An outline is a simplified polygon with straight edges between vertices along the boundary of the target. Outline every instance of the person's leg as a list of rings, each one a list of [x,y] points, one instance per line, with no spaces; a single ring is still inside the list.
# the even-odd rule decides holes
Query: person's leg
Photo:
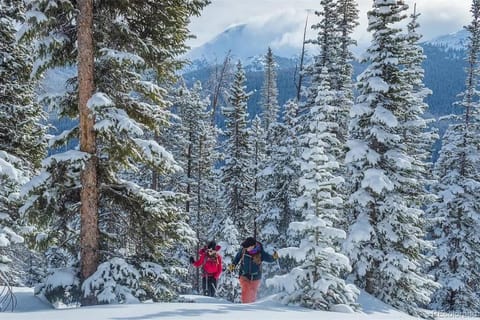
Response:
[[[241,289],[241,302],[244,303],[248,303],[248,279],[240,275],[239,280],[240,285]]]
[[[262,280],[252,280],[251,283],[251,302],[255,302],[257,298],[257,294],[261,281]]]
[[[260,280],[249,280],[248,278],[244,277],[240,277],[239,279],[241,288],[242,290],[241,297],[242,303],[250,303],[255,302],[258,289],[260,284]]]
[[[209,277],[208,282],[209,280],[209,296],[214,297],[216,292],[217,281],[218,280],[213,277]]]
[[[203,295],[207,296],[208,294],[208,277],[204,276],[206,277],[202,277],[202,283]]]

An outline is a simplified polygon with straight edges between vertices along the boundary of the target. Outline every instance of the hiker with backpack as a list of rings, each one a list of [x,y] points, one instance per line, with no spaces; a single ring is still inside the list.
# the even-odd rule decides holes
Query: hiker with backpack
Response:
[[[241,243],[242,249],[237,254],[228,268],[232,273],[234,270],[236,265],[239,265],[239,281],[241,289],[241,299],[242,303],[251,303],[256,301],[257,292],[261,281],[262,271],[261,266],[262,262],[274,262],[278,257],[277,251],[271,255],[264,250],[262,244],[252,237],[248,237]]]
[[[204,295],[214,297],[216,292],[217,282],[222,272],[222,258],[218,251],[222,248],[217,245],[215,241],[211,241],[199,251],[199,257],[197,261],[195,261],[194,257],[190,256],[190,262],[193,266],[197,267],[202,267],[202,287]]]

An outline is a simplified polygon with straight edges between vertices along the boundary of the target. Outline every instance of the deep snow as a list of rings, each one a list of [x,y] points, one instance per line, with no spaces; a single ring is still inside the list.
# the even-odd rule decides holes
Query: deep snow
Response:
[[[191,303],[151,303],[120,305],[105,305],[72,309],[55,310],[33,295],[33,290],[29,288],[15,288],[17,299],[17,307],[14,312],[8,312],[0,313],[0,319],[11,320],[179,320],[184,319],[207,320],[239,320],[260,319],[265,320],[269,319],[280,320],[319,320],[323,319],[332,320],[397,320],[416,319],[398,311],[363,292],[360,296],[359,302],[362,307],[362,312],[350,313],[315,311],[299,307],[285,306],[273,301],[271,296],[252,304],[234,304],[220,299],[191,295],[183,296],[188,300],[195,301]],[[440,319],[479,319],[477,318],[468,318],[463,315],[451,315],[443,314]]]

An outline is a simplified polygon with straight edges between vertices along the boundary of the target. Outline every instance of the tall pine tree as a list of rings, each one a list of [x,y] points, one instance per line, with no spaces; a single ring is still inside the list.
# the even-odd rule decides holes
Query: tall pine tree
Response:
[[[210,239],[216,239],[217,235],[213,227],[217,208],[215,204],[218,202],[216,175],[214,171],[214,166],[218,158],[216,150],[216,141],[217,137],[215,128],[211,124],[211,111],[207,110],[209,106],[209,100],[202,97],[202,87],[200,82],[196,82],[191,90],[182,85],[177,94],[175,106],[180,122],[179,129],[176,136],[170,136],[178,145],[179,154],[175,157],[181,164],[183,169],[181,173],[175,175],[175,189],[181,191],[187,195],[185,210],[189,218],[189,223],[196,234],[197,242],[196,253],[200,247]],[[197,267],[197,278],[195,283],[200,284],[200,271]]]
[[[479,203],[480,187],[479,147],[480,125],[480,109],[478,87],[480,40],[480,1],[473,0],[471,5],[472,21],[466,28],[469,33],[469,41],[466,74],[465,91],[461,93],[462,100],[456,104],[464,110],[461,116],[456,117],[456,123],[449,126],[443,138],[439,158],[435,166],[435,172],[438,177],[438,182],[433,189],[439,200],[431,206],[429,213],[436,223],[433,229],[433,236],[436,242],[436,249],[435,254],[437,261],[432,271],[438,281],[443,286],[434,294],[433,307],[438,310],[480,313],[480,288],[478,284],[480,277],[480,270],[478,266],[480,259],[480,238],[478,232],[480,225]]]
[[[338,59],[337,63],[339,72],[337,86],[338,101],[337,103],[341,111],[340,133],[339,135],[343,142],[345,142],[347,138],[348,124],[348,116],[354,102],[353,83],[352,79],[353,75],[353,69],[352,62],[354,58],[351,50],[352,46],[356,45],[356,41],[351,37],[354,30],[358,25],[358,5],[356,1],[352,0],[338,0],[337,6],[338,18],[338,23],[337,30],[339,37],[340,48],[338,54]]]
[[[241,237],[253,235],[254,231],[255,220],[253,208],[254,191],[254,178],[251,171],[253,158],[251,147],[249,143],[249,137],[247,125],[247,100],[249,95],[246,91],[246,79],[244,70],[240,62],[237,63],[237,70],[228,97],[228,105],[224,107],[223,112],[225,119],[224,165],[222,168],[221,179],[223,190],[223,198],[225,203],[226,209],[234,224],[238,229]]]
[[[404,187],[406,182],[415,184],[413,178],[422,175],[423,166],[418,164],[414,147],[404,134],[404,130],[409,130],[410,108],[422,109],[420,105],[411,105],[414,90],[404,71],[407,66],[404,60],[406,50],[410,48],[397,25],[406,18],[405,11],[409,7],[401,0],[374,0],[372,10],[368,12],[369,24],[368,29],[372,34],[372,43],[368,49],[365,61],[368,65],[366,70],[360,75],[358,84],[359,94],[351,114],[349,149],[346,160],[348,165],[352,189],[349,200],[353,210],[352,222],[345,246],[346,251],[353,264],[353,278],[356,284],[378,298],[413,315],[423,314],[418,308],[428,303],[435,284],[430,278],[424,275],[421,268],[425,259],[423,254],[427,248],[424,238],[424,227],[423,212],[420,206],[423,194],[416,198]],[[417,111],[414,118],[421,113]]]
[[[269,140],[269,147],[273,151],[267,161],[259,176],[266,181],[265,189],[261,191],[260,195],[262,207],[262,211],[257,219],[259,226],[259,231],[260,239],[266,243],[280,248],[293,244],[288,234],[289,223],[297,219],[294,200],[298,195],[298,176],[299,172],[298,159],[298,144],[296,132],[296,126],[298,105],[294,100],[289,100],[284,107],[283,122],[278,122],[271,129],[271,140]]]
[[[0,283],[5,286],[13,284],[14,279],[13,274],[18,267],[13,260],[16,255],[11,245],[23,242],[23,237],[19,235],[21,220],[18,211],[20,203],[20,189],[37,170],[46,150],[45,137],[45,127],[40,124],[44,117],[41,106],[35,102],[34,95],[35,84],[30,78],[33,62],[29,54],[30,48],[22,44],[18,44],[15,38],[16,30],[14,26],[23,21],[23,9],[22,1],[11,1],[1,0],[0,5],[0,128]],[[13,261],[14,268],[9,267]]]
[[[300,150],[300,165],[299,192],[300,196],[296,200],[296,209],[301,215],[301,220],[292,222],[290,226],[290,232],[299,234],[300,242],[298,246],[279,250],[280,254],[289,255],[298,261],[300,265],[292,269],[289,274],[276,278],[268,283],[283,289],[280,297],[285,302],[292,303],[299,303],[304,306],[315,309],[328,310],[337,304],[344,304],[354,306],[359,292],[354,285],[347,285],[343,279],[343,274],[351,270],[349,259],[340,252],[339,241],[347,236],[345,232],[334,227],[342,209],[343,203],[342,197],[337,194],[338,185],[342,183],[344,179],[334,174],[340,166],[337,155],[341,146],[334,132],[339,128],[335,120],[335,115],[333,103],[335,99],[334,91],[330,89],[327,68],[324,68],[320,76],[321,83],[318,87],[318,95],[315,100],[316,104],[310,108],[304,119],[305,131],[299,136]]]
[[[168,121],[168,103],[164,86],[173,79],[180,62],[175,58],[186,51],[185,42],[190,35],[187,27],[190,16],[198,14],[209,0],[173,0],[165,2],[138,1],[134,2],[117,2],[93,1],[94,88],[96,93],[86,103],[94,118],[97,165],[96,169],[99,191],[100,262],[106,268],[111,257],[120,257],[129,261],[112,260],[114,265],[139,270],[142,280],[136,277],[134,272],[128,272],[130,280],[124,282],[125,291],[138,298],[168,299],[175,295],[173,278],[155,276],[158,272],[165,273],[161,265],[171,258],[167,250],[180,241],[193,240],[193,235],[179,209],[179,196],[171,192],[163,192],[123,179],[123,173],[136,171],[144,164],[162,174],[178,168],[170,153],[152,139]],[[45,233],[44,243],[57,244],[72,258],[65,266],[75,280],[78,266],[75,256],[78,244],[78,232],[79,222],[76,217],[78,210],[80,189],[79,174],[89,156],[84,152],[69,151],[51,156],[45,163],[44,171],[30,186],[28,190],[32,196],[31,200],[24,208],[33,220],[43,224]],[[34,0],[28,3],[33,13],[22,38],[37,41],[37,74],[51,67],[75,66],[78,20],[77,1]],[[119,294],[107,295],[111,287],[98,284],[95,279],[108,275],[99,270],[79,289],[74,279],[70,288],[76,288],[86,294],[92,293],[104,302],[123,301],[126,295]],[[77,118],[78,78],[73,77],[69,91],[64,96],[54,101],[61,116]],[[78,137],[78,126],[56,137],[55,142],[60,143]],[[61,299],[70,296],[46,284],[43,288],[51,294],[50,298]],[[156,77],[147,76],[152,69]]]

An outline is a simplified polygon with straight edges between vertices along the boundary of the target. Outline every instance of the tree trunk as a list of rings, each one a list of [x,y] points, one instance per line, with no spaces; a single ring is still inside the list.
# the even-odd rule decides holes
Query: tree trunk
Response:
[[[295,83],[296,87],[297,90],[296,95],[297,102],[300,102],[301,96],[301,91],[303,79],[303,74],[305,53],[306,36],[308,21],[308,13],[307,15],[304,28],[303,40],[301,53],[300,60],[300,64],[298,72],[299,76],[298,83],[299,84]]]
[[[80,120],[80,150],[89,154],[90,156],[81,174],[81,181],[82,185],[81,194],[81,205],[80,212],[81,216],[80,249],[80,264],[82,280],[86,279],[96,271],[99,259],[98,202],[99,194],[97,180],[97,169],[96,142],[94,128],[95,119],[91,111],[87,106],[87,103],[94,91],[94,59],[93,36],[93,0],[78,0],[79,15],[78,22],[78,70],[79,92],[78,92]],[[92,296],[82,298],[82,305],[89,305],[96,304],[96,298]]]

